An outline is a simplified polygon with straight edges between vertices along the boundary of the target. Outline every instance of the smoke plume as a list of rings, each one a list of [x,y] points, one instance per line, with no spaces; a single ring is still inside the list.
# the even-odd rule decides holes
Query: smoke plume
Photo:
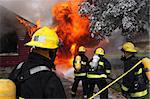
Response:
[[[37,22],[35,21],[40,19],[41,20],[41,24],[44,25],[48,25],[52,24],[52,16],[50,10],[52,7],[53,6],[58,2],[62,2],[65,0],[0,0],[0,5],[10,10],[30,21],[34,23]]]

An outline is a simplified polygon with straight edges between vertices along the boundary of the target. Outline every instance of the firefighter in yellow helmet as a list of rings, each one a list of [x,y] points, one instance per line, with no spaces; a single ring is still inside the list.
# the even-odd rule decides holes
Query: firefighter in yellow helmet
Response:
[[[147,93],[146,82],[146,78],[145,74],[143,70],[144,66],[141,64],[139,65],[127,75],[123,78],[123,81],[121,86],[123,95],[127,98],[137,98],[135,99],[140,98],[140,99],[143,98],[146,94],[147,96],[148,91]],[[123,44],[121,49],[122,53],[122,57],[121,59],[124,63],[124,72],[125,72],[132,68],[132,66],[133,66],[141,59],[134,55],[137,53],[137,49],[135,48],[134,44],[130,42],[127,42]]]
[[[88,88],[86,80],[86,74],[88,63],[88,59],[85,55],[86,49],[84,46],[80,46],[78,50],[78,54],[74,57],[73,63],[74,71],[74,77],[75,75],[74,82],[72,87],[72,91],[71,95],[72,93],[72,98],[75,98],[76,97],[76,93],[78,85],[81,79],[82,83],[83,91],[83,98],[87,98],[87,86]]]
[[[99,89],[100,90],[106,86],[107,84],[106,79],[107,77],[110,73],[111,69],[111,65],[109,61],[104,57],[104,50],[101,48],[97,48],[93,57],[90,61],[89,65],[89,69],[87,75],[88,80],[89,78],[89,88],[88,97],[91,97],[93,94],[94,88],[96,84],[97,84],[97,85]],[[108,89],[107,89],[100,94],[100,99],[108,99]]]
[[[56,55],[57,50],[59,46],[59,39],[55,31],[54,30],[47,27],[44,27],[38,30],[34,33],[30,42],[26,43],[27,46],[32,46],[33,48],[31,53],[30,51],[28,58],[23,62],[22,62],[17,66],[15,68],[10,75],[9,78],[15,82],[17,90],[17,98],[26,98],[24,99],[35,98],[41,99],[48,98],[66,98],[65,92],[62,84],[60,80],[52,70],[52,69],[54,66],[54,62]]]

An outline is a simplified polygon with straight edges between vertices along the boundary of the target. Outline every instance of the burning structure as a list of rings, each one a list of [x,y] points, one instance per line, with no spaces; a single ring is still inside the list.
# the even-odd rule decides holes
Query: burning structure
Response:
[[[62,42],[62,46],[65,46],[61,48],[60,49],[56,58],[55,64],[58,65],[57,68],[61,70],[63,69],[70,68],[72,65],[72,61],[77,48],[82,45],[89,47],[97,45],[99,42],[96,40],[91,38],[89,34],[89,21],[87,17],[82,17],[77,13],[79,9],[80,0],[77,1],[75,0],[71,1],[67,1],[62,3],[58,3],[55,5],[54,6],[52,10],[54,22],[53,20],[53,26],[49,27],[51,28],[55,28],[56,31],[59,37]],[[19,17],[16,18],[26,27],[28,34],[31,37],[33,35],[34,31],[38,30],[39,27],[40,29],[40,23],[38,20],[37,23],[34,27],[27,23],[29,22]],[[59,65],[61,64],[61,68]]]
[[[87,47],[91,47],[97,45],[98,43],[99,42],[94,39],[90,38],[88,26],[89,24],[87,17],[83,17],[79,16],[77,12],[78,12],[80,0],[78,1],[69,1],[62,3],[58,3],[53,7],[52,11],[54,19],[53,24],[53,26],[49,28],[54,28],[56,29],[59,36],[63,42],[63,47],[59,50],[58,55],[55,62],[59,69],[64,69],[68,68],[72,66],[72,60],[78,46],[83,45]],[[13,55],[12,59],[8,57],[10,57],[11,56],[7,54],[0,54],[5,56],[3,57],[1,57],[1,65],[3,66],[7,65],[8,66],[14,66],[23,60],[29,52],[29,48],[24,47],[24,44],[30,39],[34,32],[40,28],[40,21],[37,21],[36,24],[34,24],[18,15],[8,10],[3,7],[1,7],[1,18],[3,19],[2,23],[1,23],[5,28],[9,26],[10,28],[14,29],[13,32],[14,30],[13,34],[15,38],[12,39],[13,41],[16,40],[14,44],[14,50],[16,51],[11,51],[14,53],[10,55],[12,56]],[[10,48],[10,45],[13,45],[11,41],[10,41],[7,47],[8,47],[9,50],[12,50],[12,48]],[[1,27],[1,33],[2,33],[7,30],[11,30],[9,29],[5,29]],[[10,38],[7,39],[7,38],[2,37],[3,40],[10,40]],[[8,42],[3,41],[1,45],[4,45]],[[15,26],[14,27],[14,22],[17,25]],[[59,64],[61,64],[61,68],[60,68]],[[7,22],[3,22],[4,21],[9,21]],[[7,15],[10,14],[10,16]],[[6,24],[7,26],[4,25]],[[2,46],[1,49],[3,48]],[[21,41],[21,45],[20,44]]]
[[[0,19],[1,17],[0,26],[0,67],[14,66],[26,58],[26,54],[29,52],[29,48],[25,47],[24,48],[24,43],[28,41],[28,38],[29,40],[27,33],[26,35],[26,31],[25,27],[20,24],[16,18],[17,14],[16,14],[9,10],[1,6],[0,7]]]

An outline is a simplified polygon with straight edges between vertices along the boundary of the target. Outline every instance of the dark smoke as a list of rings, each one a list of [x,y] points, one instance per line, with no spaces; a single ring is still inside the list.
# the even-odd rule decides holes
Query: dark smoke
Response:
[[[34,23],[38,20],[40,19],[41,20],[41,24],[45,26],[46,25],[50,25],[52,22],[50,10],[53,5],[59,1],[57,0],[0,0],[0,52],[5,52],[3,53],[12,52],[16,52],[17,50],[17,44],[18,40],[24,40],[26,33],[26,28],[21,24],[19,22],[16,18],[16,16],[20,16],[29,21],[30,22]]]
[[[0,5],[1,5],[10,10],[14,12],[28,20],[34,23],[36,22],[36,20],[40,19],[42,22],[41,21],[42,25],[51,25],[52,23],[52,16],[50,11],[52,6],[58,2],[61,2],[65,0],[0,0]]]

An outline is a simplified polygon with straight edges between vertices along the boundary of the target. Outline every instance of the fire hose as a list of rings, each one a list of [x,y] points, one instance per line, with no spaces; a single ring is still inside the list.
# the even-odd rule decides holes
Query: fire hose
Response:
[[[108,88],[121,79],[134,69],[141,63],[142,63],[142,60],[140,60],[140,61],[136,63],[133,67],[123,74],[109,84],[101,90],[95,94],[91,97],[88,99],[91,99],[95,97],[101,93]]]
[[[109,75],[107,78],[107,79],[111,81],[114,81],[115,79],[110,77]],[[121,87],[121,82],[117,81],[116,83],[120,85]]]

